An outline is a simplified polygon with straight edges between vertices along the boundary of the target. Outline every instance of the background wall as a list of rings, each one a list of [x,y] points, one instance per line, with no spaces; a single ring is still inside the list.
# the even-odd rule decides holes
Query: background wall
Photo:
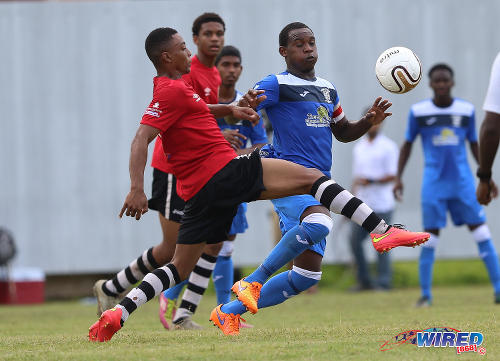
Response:
[[[267,74],[284,71],[284,63],[277,51],[279,30],[290,21],[303,21],[312,28],[317,38],[320,58],[316,74],[332,81],[338,88],[344,110],[350,119],[358,119],[361,110],[380,94],[393,100],[393,116],[386,121],[384,132],[399,144],[403,141],[407,111],[411,104],[431,95],[426,76],[416,89],[405,95],[390,95],[380,87],[374,75],[374,64],[379,54],[388,47],[402,45],[413,49],[421,58],[426,73],[434,62],[447,61],[456,71],[455,95],[471,101],[477,108],[478,124],[483,118],[482,103],[487,87],[491,64],[500,47],[498,20],[500,1],[446,0],[439,1],[379,0],[375,6],[371,0],[303,1],[286,0],[242,2],[226,0],[198,1],[152,1],[0,3],[0,43],[2,58],[0,74],[0,223],[15,232],[19,250],[16,265],[41,267],[48,273],[75,273],[112,271],[121,268],[144,249],[160,242],[161,234],[156,212],[149,212],[140,222],[130,219],[119,220],[117,216],[129,188],[128,169],[129,147],[141,116],[151,97],[154,69],[144,53],[144,38],[155,27],[170,26],[178,29],[194,51],[190,31],[193,19],[204,11],[216,11],[227,21],[226,43],[239,47],[243,55],[244,70],[238,88],[244,91]],[[250,204],[249,211],[250,230],[236,241],[235,261],[239,264],[258,264],[271,248],[270,201]],[[395,219],[415,229],[420,229],[420,191],[422,164],[420,141],[416,141],[405,175],[406,197],[398,207]],[[464,227],[457,229],[447,228],[442,235],[438,257],[477,257],[476,247]],[[351,145],[334,142],[334,178],[347,187],[351,181]],[[326,257],[327,262],[345,262],[350,260],[346,239],[347,224],[340,225],[337,219],[337,228],[330,237]],[[500,200],[487,208],[491,228],[498,248]],[[417,258],[418,250],[398,249],[392,252],[396,259]],[[151,171],[146,171],[146,193],[150,194]],[[500,162],[497,158],[494,174],[500,174]]]

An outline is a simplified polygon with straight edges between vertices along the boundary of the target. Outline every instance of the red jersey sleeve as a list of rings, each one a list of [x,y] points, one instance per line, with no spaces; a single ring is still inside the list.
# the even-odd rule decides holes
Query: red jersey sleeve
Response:
[[[175,88],[169,87],[160,90],[154,93],[153,98],[142,117],[141,124],[148,125],[158,129],[162,132],[164,132],[178,120],[182,115],[182,110],[174,106],[179,95]]]

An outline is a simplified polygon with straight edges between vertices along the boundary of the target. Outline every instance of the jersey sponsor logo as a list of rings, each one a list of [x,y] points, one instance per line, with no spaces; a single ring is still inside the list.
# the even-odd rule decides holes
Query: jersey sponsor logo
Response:
[[[208,97],[210,95],[211,91],[212,90],[208,87],[207,86],[204,90],[205,94],[205,97]]]
[[[322,92],[326,102],[328,103],[332,103],[330,95],[330,90],[327,88],[322,88],[321,91]]]
[[[385,238],[395,232],[391,232],[386,234],[385,234],[379,237],[374,237],[373,239],[373,243],[376,243]]]
[[[308,127],[328,127],[330,126],[331,118],[329,114],[327,109],[323,106],[319,106],[316,111],[317,111],[317,114],[308,113],[305,122]]]
[[[458,145],[460,141],[458,136],[454,131],[453,129],[444,127],[441,131],[439,135],[436,135],[432,137],[432,144],[435,146],[454,146]]]
[[[199,102],[201,99],[199,95],[195,93],[193,93],[193,100],[194,98],[196,102]]]
[[[160,116],[158,112],[156,111],[149,110],[149,107],[148,110],[145,111],[145,116],[146,114],[149,115],[159,118]]]
[[[311,93],[309,91],[305,90],[303,93],[299,94],[301,97],[305,97],[308,93]]]

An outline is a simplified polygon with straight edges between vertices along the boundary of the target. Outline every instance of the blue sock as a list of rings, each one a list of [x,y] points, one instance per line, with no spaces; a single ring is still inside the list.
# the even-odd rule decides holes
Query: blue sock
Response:
[[[273,306],[281,303],[318,283],[318,280],[304,276],[292,270],[283,272],[271,278],[263,285],[258,303],[258,309]],[[241,314],[247,312],[246,308],[240,301],[236,300],[222,306],[221,310],[226,313]]]
[[[248,282],[258,282],[262,284],[274,273],[287,263],[299,255],[310,246],[324,239],[328,235],[329,230],[326,226],[319,223],[312,223],[305,222],[292,228],[286,233],[264,261],[254,272],[244,279]]]
[[[188,278],[180,283],[171,288],[168,289],[164,291],[164,295],[166,298],[174,300],[178,298],[184,286],[188,283]]]
[[[263,285],[258,303],[258,309],[273,306],[281,303],[318,283],[320,280],[309,278],[292,271],[285,271],[271,278]]]
[[[430,247],[422,247],[422,249],[419,260],[419,278],[422,294],[422,296],[427,298],[432,299],[431,291],[432,281],[433,265],[435,258],[435,249]]]
[[[234,275],[232,256],[218,256],[214,270],[212,275],[212,279],[214,283],[215,288],[217,297],[217,304],[225,304],[230,302],[231,291],[231,287],[233,284],[233,273]]]
[[[495,248],[493,242],[489,239],[482,241],[477,243],[479,249],[479,253],[487,269],[489,276],[491,282],[493,286],[495,294],[500,294],[500,268],[498,256]]]

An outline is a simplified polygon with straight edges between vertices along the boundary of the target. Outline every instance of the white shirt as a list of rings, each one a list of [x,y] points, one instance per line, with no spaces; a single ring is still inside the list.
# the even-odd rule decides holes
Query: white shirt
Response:
[[[399,153],[396,143],[384,135],[379,133],[371,142],[366,134],[355,145],[353,151],[353,178],[365,178],[374,180],[378,180],[388,176],[395,176],[397,172],[397,164]],[[393,181],[381,184],[376,183],[363,186],[358,186],[355,195],[377,212],[387,212],[394,209],[395,202],[392,190],[393,186]]]
[[[495,113],[500,114],[500,51],[497,55],[492,67],[491,72],[489,85],[484,104],[483,109],[487,111]]]

